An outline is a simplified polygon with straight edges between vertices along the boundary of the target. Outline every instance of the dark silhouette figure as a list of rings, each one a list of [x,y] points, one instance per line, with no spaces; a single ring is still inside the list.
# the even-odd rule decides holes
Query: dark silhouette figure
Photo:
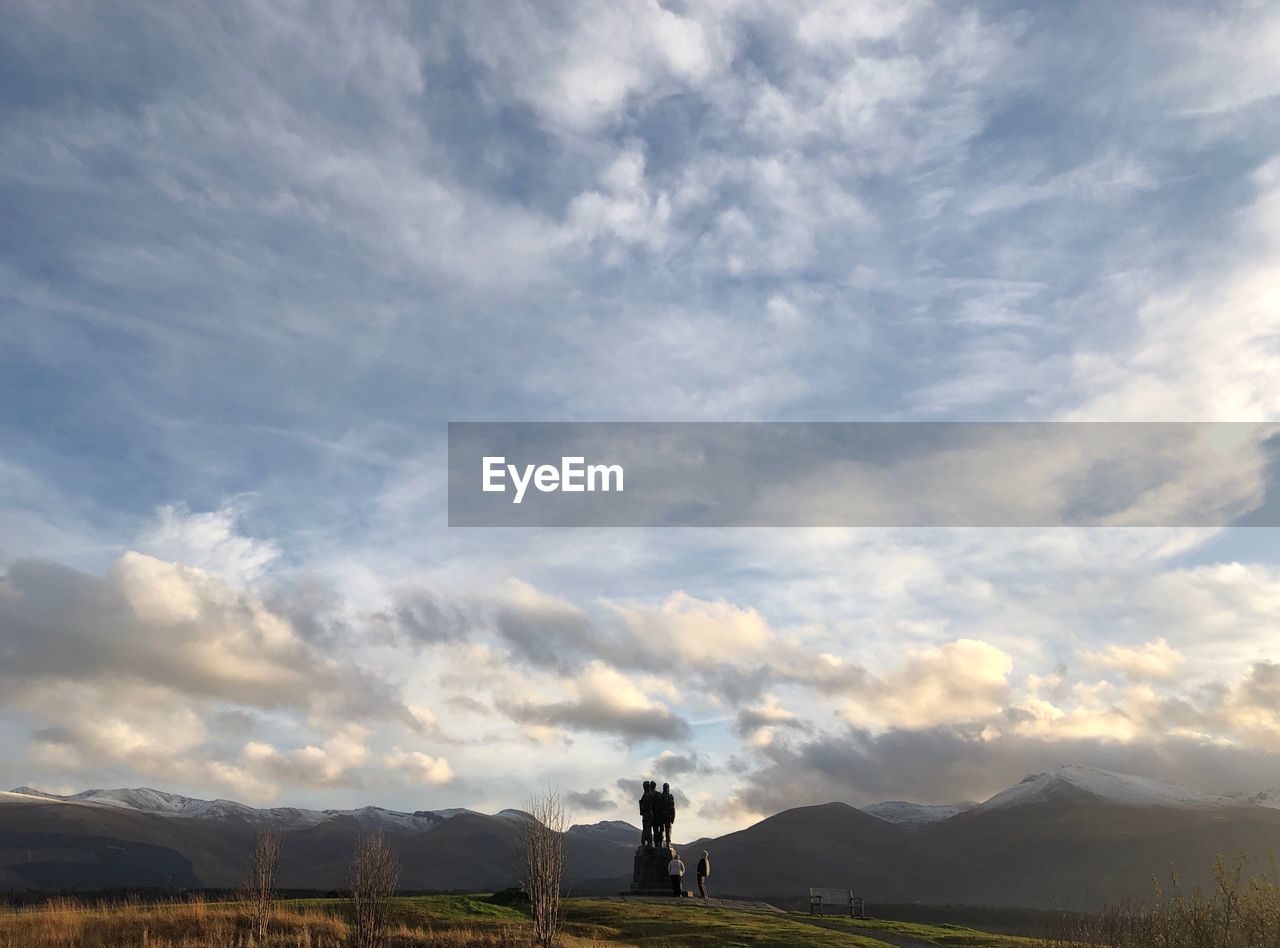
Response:
[[[663,788],[654,807],[655,815],[655,833],[658,847],[670,847],[672,826],[675,818],[675,804],[674,797],[670,790],[669,784],[664,783]]]
[[[643,786],[643,793],[639,801],[639,808],[642,825],[642,845],[651,848],[655,845],[657,820],[655,818],[655,808],[660,798],[655,789],[656,781],[644,781]]]

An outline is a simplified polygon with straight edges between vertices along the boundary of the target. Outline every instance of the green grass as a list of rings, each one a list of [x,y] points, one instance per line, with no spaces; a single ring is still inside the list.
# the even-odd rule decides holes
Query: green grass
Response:
[[[566,942],[570,945],[637,945],[655,948],[710,948],[714,946],[765,946],[771,948],[794,946],[839,946],[843,948],[884,948],[884,944],[868,933],[830,931],[782,914],[766,914],[703,908],[690,902],[670,904],[635,903],[612,899],[574,898],[566,901]],[[395,899],[395,922],[414,928],[424,928],[443,936],[451,930],[496,934],[526,928],[529,916],[517,909],[494,904],[482,895],[465,895],[403,897]],[[342,914],[346,909],[345,901],[333,899],[294,900],[291,905]]]
[[[528,915],[517,909],[491,902],[485,894],[473,895],[429,896],[405,897],[396,899],[397,907],[416,918],[465,920],[490,919],[512,921],[527,920]]]
[[[837,922],[851,931],[873,936],[878,931],[909,936],[944,946],[967,946],[971,948],[1012,948],[1037,944],[1035,940],[1022,937],[989,933],[954,924],[935,924],[908,922],[883,919],[855,919],[839,916],[827,916],[828,921]]]
[[[851,946],[855,948],[883,948],[883,942],[863,934],[838,932],[815,927],[790,916],[704,908],[691,904],[666,905],[598,899],[571,899],[567,904],[568,933],[582,937],[638,945],[700,948],[714,946]]]
[[[708,948],[725,946],[885,948],[886,942],[875,936],[890,933],[911,936],[929,944],[976,948],[1006,948],[1030,943],[1005,936],[989,935],[959,926],[827,917],[823,928],[813,924],[807,915],[742,911],[703,905],[694,899],[645,902],[600,898],[567,899],[562,948],[599,948],[628,945],[650,948]],[[233,944],[245,934],[246,907],[241,903],[174,902],[151,905],[112,904],[86,906],[62,901],[0,915],[0,948],[62,948],[72,944],[87,948],[118,948],[140,944],[193,948]],[[486,895],[400,897],[392,900],[392,945],[396,948],[428,944],[451,948],[508,948],[529,943],[530,918],[524,910],[490,901]],[[273,913],[265,948],[306,944],[321,948],[336,948],[345,942],[351,906],[346,900],[327,898],[282,901]]]
[[[566,935],[580,944],[627,944],[660,948],[730,946],[848,946],[852,948],[884,948],[886,943],[874,937],[879,932],[905,935],[942,946],[973,948],[1011,948],[1033,944],[1027,939],[987,933],[958,925],[917,923],[874,919],[860,920],[828,915],[824,921],[836,923],[840,931],[810,925],[803,914],[780,915],[704,908],[691,901],[668,905],[604,899],[574,898],[566,902]],[[403,897],[395,900],[397,922],[442,932],[452,928],[498,932],[524,928],[529,917],[518,909],[494,904],[481,895]],[[341,912],[345,904],[337,900],[307,900],[316,907]]]

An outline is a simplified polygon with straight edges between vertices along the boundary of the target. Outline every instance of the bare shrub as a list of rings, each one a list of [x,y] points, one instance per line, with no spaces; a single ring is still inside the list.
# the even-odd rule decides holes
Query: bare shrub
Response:
[[[1167,892],[1157,884],[1151,902],[1118,906],[1072,921],[1044,943],[1055,948],[1150,948],[1250,948],[1280,944],[1280,883],[1273,864],[1270,874],[1246,874],[1247,860],[1242,855],[1229,863],[1220,856],[1213,869],[1213,886],[1208,890],[1185,891],[1175,875]]]
[[[544,793],[533,797],[528,804],[529,819],[524,821],[517,854],[522,886],[529,895],[532,914],[534,943],[542,948],[552,947],[563,922],[563,881],[565,864],[564,839],[570,824],[570,815],[558,790],[549,789]]]
[[[352,908],[351,945],[355,948],[385,948],[390,943],[391,921],[391,900],[398,888],[400,869],[398,859],[380,832],[362,837],[358,843],[348,868],[348,884]]]
[[[251,854],[242,891],[242,899],[246,903],[252,932],[259,941],[265,940],[275,900],[284,838],[276,829],[263,829],[257,835],[254,848]]]

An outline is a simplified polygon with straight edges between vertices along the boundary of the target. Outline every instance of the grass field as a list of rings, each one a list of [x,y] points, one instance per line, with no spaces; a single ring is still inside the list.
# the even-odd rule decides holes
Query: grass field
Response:
[[[933,924],[875,919],[860,920],[828,917],[826,922],[838,924],[852,932],[873,938],[879,933],[909,937],[928,943],[945,946],[967,946],[971,948],[1008,948],[1042,944],[1039,940],[1015,936],[993,934],[954,924]]]
[[[148,948],[208,948],[228,946],[263,948],[339,948],[347,939],[346,902],[334,899],[296,900],[278,905],[265,943],[251,940],[245,908],[235,903],[195,900],[155,905],[125,904],[86,906],[63,900],[44,905],[0,912],[0,948],[123,948],[144,945]],[[606,899],[569,899],[563,944],[568,948],[604,945],[683,946],[857,946],[881,948],[906,936],[927,944],[999,948],[1028,942],[957,927],[828,917],[829,928],[813,926],[803,915],[767,914],[708,908],[689,903],[655,904]],[[496,946],[528,944],[529,917],[517,909],[498,905],[481,895],[396,898],[393,945]]]

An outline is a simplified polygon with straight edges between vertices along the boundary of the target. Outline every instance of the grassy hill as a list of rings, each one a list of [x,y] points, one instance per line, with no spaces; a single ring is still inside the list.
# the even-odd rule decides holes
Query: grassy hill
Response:
[[[707,908],[691,900],[661,904],[585,898],[568,900],[564,944],[568,948],[605,945],[690,946],[849,946],[853,948],[883,948],[887,945],[964,945],[973,948],[1004,948],[1029,942],[953,926],[827,918],[821,928],[804,915]],[[187,902],[158,905],[80,906],[61,900],[37,908],[0,912],[0,948],[49,948],[73,944],[85,948],[120,948],[145,943],[152,948],[209,948],[241,943],[247,926],[242,907],[234,903]],[[529,922],[526,914],[478,895],[408,897],[395,900],[396,930],[393,946],[423,945],[528,945]],[[276,911],[268,941],[258,947],[306,944],[316,948],[339,948],[345,941],[347,904],[340,899],[283,902]]]

